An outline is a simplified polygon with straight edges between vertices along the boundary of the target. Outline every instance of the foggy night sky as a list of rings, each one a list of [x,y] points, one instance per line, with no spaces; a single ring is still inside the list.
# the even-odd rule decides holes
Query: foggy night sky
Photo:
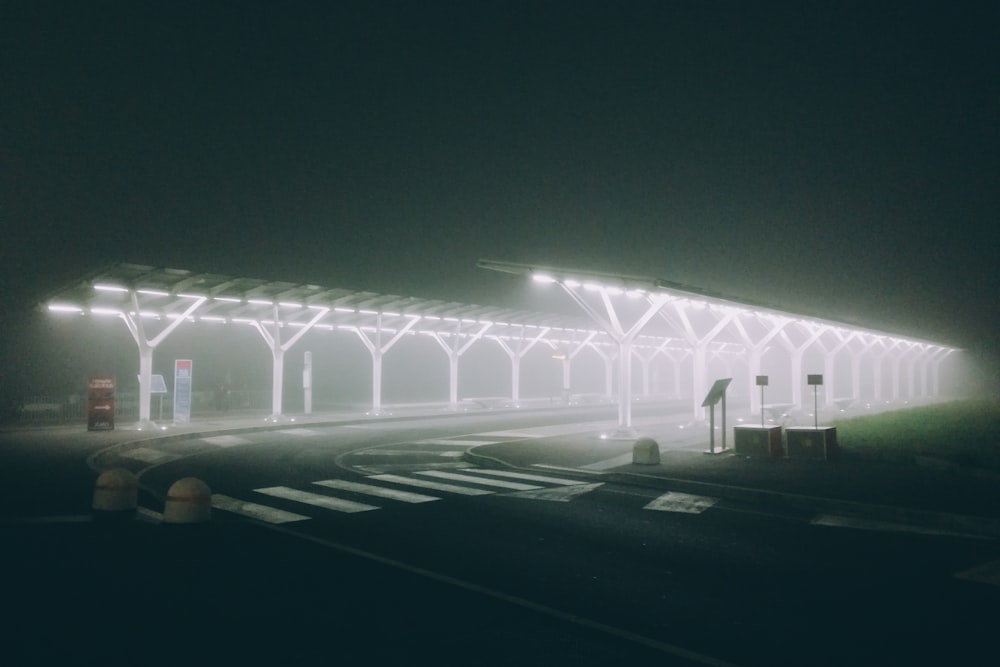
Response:
[[[8,323],[52,289],[106,263],[119,261],[513,307],[533,286],[474,266],[479,257],[649,275],[966,348],[976,358],[995,360],[1000,350],[1000,2],[535,1],[367,2],[4,2],[0,10],[0,278]]]

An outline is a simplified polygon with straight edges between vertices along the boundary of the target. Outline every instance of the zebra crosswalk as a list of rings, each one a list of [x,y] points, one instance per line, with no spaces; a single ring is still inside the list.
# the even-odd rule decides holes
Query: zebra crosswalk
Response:
[[[406,475],[387,473],[369,475],[362,480],[324,479],[311,482],[312,489],[272,486],[252,489],[253,499],[214,493],[212,503],[215,509],[270,523],[287,523],[309,519],[315,509],[350,514],[377,510],[396,503],[421,504],[452,497],[504,494],[529,498],[566,502],[599,488],[603,483],[589,483],[562,477],[467,466],[455,471],[418,470]],[[278,500],[282,507],[272,507],[268,502]],[[301,507],[300,511],[289,511],[288,507]],[[358,501],[357,497],[364,497],[366,502]]]
[[[460,468],[445,470],[432,468],[401,473],[376,473],[356,480],[338,479],[315,480],[300,488],[288,486],[273,486],[254,488],[244,499],[220,494],[213,495],[213,507],[219,510],[270,523],[288,523],[315,518],[317,511],[350,514],[369,512],[393,506],[419,505],[445,499],[496,495],[532,500],[556,502],[571,502],[604,486],[604,482],[576,479],[548,473],[536,473],[465,465]],[[715,505],[719,499],[667,491],[647,502],[641,510],[690,514],[702,513]]]

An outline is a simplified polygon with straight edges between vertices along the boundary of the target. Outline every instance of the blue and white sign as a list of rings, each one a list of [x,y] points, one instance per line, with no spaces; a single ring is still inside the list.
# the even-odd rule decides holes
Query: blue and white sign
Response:
[[[173,419],[174,424],[190,424],[192,386],[192,360],[178,359],[175,363],[174,390]]]

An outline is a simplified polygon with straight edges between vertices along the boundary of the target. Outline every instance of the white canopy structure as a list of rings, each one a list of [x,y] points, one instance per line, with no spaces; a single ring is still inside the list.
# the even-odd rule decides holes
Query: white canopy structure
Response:
[[[804,352],[812,347],[822,352],[826,384],[833,384],[838,353],[851,355],[853,400],[859,400],[862,361],[867,359],[878,371],[885,356],[893,357],[893,398],[899,398],[900,363],[905,359],[909,365],[910,395],[915,395],[913,384],[919,366],[923,395],[927,395],[928,369],[933,381],[933,395],[939,395],[939,364],[954,348],[819,318],[791,313],[663,279],[487,260],[477,263],[482,268],[529,277],[535,282],[558,285],[618,347],[619,375],[619,432],[626,437],[633,435],[631,420],[632,388],[631,374],[633,357],[638,357],[645,371],[655,355],[679,350],[692,358],[692,397],[695,419],[704,420],[702,402],[712,383],[706,369],[710,355],[735,354],[748,364],[747,380],[752,413],[761,410],[759,395],[752,389],[765,352],[779,345],[790,358],[792,403],[801,408],[804,379],[802,365]],[[875,400],[882,400],[881,372],[875,373]],[[826,404],[832,407],[835,400],[833,392],[825,393]],[[637,346],[639,340],[653,341],[651,345]]]
[[[824,372],[832,383],[837,355],[846,354],[851,357],[852,397],[859,400],[862,367],[867,365],[874,374],[874,400],[882,400],[882,365],[887,358],[892,364],[892,398],[899,398],[903,363],[908,368],[908,396],[916,396],[916,373],[921,377],[920,396],[939,395],[938,366],[955,348],[741,302],[662,280],[481,260],[480,267],[528,276],[539,282],[558,284],[587,315],[578,317],[285,282],[270,281],[132,264],[114,264],[54,293],[45,305],[50,312],[121,318],[135,341],[139,354],[139,428],[151,428],[150,401],[154,350],[178,327],[206,321],[255,328],[272,356],[272,421],[283,420],[284,355],[309,331],[345,332],[357,336],[372,358],[372,412],[382,411],[382,368],[385,355],[405,336],[428,335],[440,345],[449,362],[449,404],[458,407],[458,368],[462,355],[478,342],[498,344],[511,360],[511,400],[519,401],[520,365],[528,351],[540,344],[551,347],[562,361],[562,384],[568,391],[573,360],[586,348],[597,352],[605,362],[607,394],[612,395],[614,361],[618,362],[619,432],[631,434],[632,360],[641,363],[643,394],[649,394],[649,365],[661,355],[674,366],[674,394],[682,394],[681,363],[691,357],[691,391],[695,418],[703,418],[701,401],[710,383],[707,367],[710,360],[721,360],[729,369],[737,361],[746,362],[751,385],[768,350],[779,350],[790,358],[794,404],[801,405],[803,354],[811,348],[824,354]],[[755,393],[750,391],[753,411],[761,409]]]

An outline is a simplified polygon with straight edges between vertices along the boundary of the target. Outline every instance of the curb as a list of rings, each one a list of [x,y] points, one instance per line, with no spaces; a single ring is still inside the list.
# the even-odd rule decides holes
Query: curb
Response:
[[[717,497],[724,499],[782,508],[824,513],[835,513],[857,518],[874,519],[883,521],[917,525],[940,530],[959,531],[979,537],[1000,540],[1000,518],[995,518],[930,511],[890,505],[870,504],[854,501],[773,491],[768,490],[636,473],[606,472],[601,474],[603,479],[620,484]],[[462,457],[471,462],[481,461],[519,470],[526,470],[495,457],[479,454],[469,449]],[[579,470],[580,474],[595,475],[589,471]],[[567,467],[566,471],[571,472],[573,468]]]

